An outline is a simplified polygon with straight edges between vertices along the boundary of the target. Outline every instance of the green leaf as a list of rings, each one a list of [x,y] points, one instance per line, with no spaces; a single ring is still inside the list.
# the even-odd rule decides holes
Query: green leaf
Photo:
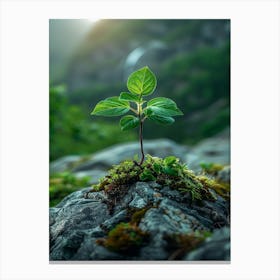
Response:
[[[139,96],[138,94],[123,92],[120,95],[119,100],[123,100],[135,102],[139,102],[140,98],[139,100]]]
[[[160,164],[156,163],[154,163],[153,166],[154,169],[157,174],[159,174],[161,172],[162,168]]]
[[[148,95],[153,93],[156,87],[157,83],[156,77],[152,71],[146,66],[132,73],[128,78],[127,83],[127,87],[131,93],[142,95]]]
[[[147,103],[147,106],[144,111],[146,115],[156,114],[157,115],[170,116],[168,117],[179,115],[183,115],[183,113],[177,107],[176,103],[172,100],[168,98],[163,97],[159,97],[151,100]]]
[[[156,179],[152,173],[153,172],[148,169],[143,169],[145,170],[141,173],[140,178],[141,181],[154,181]]]
[[[115,96],[116,97],[111,97],[101,101],[98,103],[96,105],[94,109],[91,114],[92,115],[105,116],[111,117],[109,116],[119,116],[124,114],[129,111],[130,108],[129,103],[130,102],[126,101],[119,100],[119,97]]]
[[[135,117],[131,115],[127,115],[127,116],[122,117],[120,121],[121,130],[127,130],[137,127],[140,123],[139,118]]]
[[[163,169],[163,173],[169,175],[177,176],[178,174],[178,169],[170,167],[171,166],[164,166]]]
[[[172,165],[172,164],[177,162],[179,160],[174,156],[168,156],[170,157],[166,157],[164,160],[164,163],[167,165]]]
[[[149,119],[156,122],[156,123],[164,125],[169,125],[173,123],[174,123],[175,120],[171,117],[170,117],[159,115],[152,114],[148,116],[148,120]]]

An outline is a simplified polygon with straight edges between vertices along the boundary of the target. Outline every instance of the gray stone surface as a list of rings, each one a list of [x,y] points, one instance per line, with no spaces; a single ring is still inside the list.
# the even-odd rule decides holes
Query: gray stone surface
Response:
[[[223,169],[218,172],[217,177],[218,180],[226,183],[230,183],[230,166],[225,166]]]
[[[83,157],[75,155],[69,155],[71,156],[66,156],[58,159],[50,163],[50,174],[52,174],[66,171],[72,169],[73,165],[79,161]]]
[[[106,203],[106,197],[103,192],[90,193],[87,200],[84,196],[86,192],[91,189],[89,187],[71,194],[58,204],[56,208],[50,208],[50,260],[164,260],[168,259],[170,252],[166,249],[167,247],[165,236],[175,234],[185,234],[190,233],[196,230],[203,230],[212,231],[217,228],[229,226],[229,203],[219,196],[216,202],[208,201],[204,201],[200,203],[192,203],[187,199],[183,201],[180,195],[167,187],[163,187],[153,182],[148,183],[138,182],[132,186],[120,202],[116,204],[112,212],[109,211]],[[139,223],[139,228],[148,233],[149,237],[148,242],[143,245],[137,254],[129,256],[110,251],[95,242],[99,239],[107,236],[109,230],[116,226],[119,222],[128,222],[129,220],[127,209],[138,208],[149,206],[149,207]],[[228,251],[223,248],[229,248],[225,243],[224,234],[215,233],[210,241],[205,243],[195,255],[187,254],[184,259],[191,260],[200,258],[205,259],[219,258],[219,260],[224,260],[228,258]],[[218,248],[220,243],[222,247],[222,252],[218,255],[214,255],[214,251]]]
[[[216,163],[224,165],[230,165],[230,142],[228,138],[216,137],[206,139],[200,142],[192,148],[189,152],[185,154],[183,161],[186,162],[188,167],[194,171],[198,171],[201,170],[200,163],[204,162],[207,163]]]
[[[230,230],[227,226],[223,228],[218,230],[215,230],[212,236],[208,238],[205,242],[196,249],[189,253],[184,256],[183,260],[193,261],[198,260],[221,260],[221,259],[229,261],[230,259]]]
[[[75,172],[74,173],[77,178],[89,177],[90,179],[88,183],[89,184],[97,184],[101,178],[105,176],[107,173],[107,171],[98,169],[94,169],[94,170],[83,171]]]
[[[98,169],[105,170],[112,167],[112,165],[117,164],[126,159],[133,159],[134,155],[139,154],[139,142],[129,142],[131,143],[119,144],[113,146],[96,153],[92,155],[90,159],[83,163],[77,166],[73,170],[74,172],[87,170]],[[145,144],[145,153],[153,156],[164,157],[172,155],[176,156],[180,158],[189,150],[186,146],[180,145],[173,141],[168,139],[158,139],[156,140],[146,140],[144,146]]]
[[[145,140],[144,146],[146,154],[163,158],[167,156],[173,155],[181,159],[181,161],[186,163],[188,167],[196,172],[201,171],[200,163],[204,162],[209,163],[211,162],[226,165],[230,164],[230,146],[229,135],[225,133],[216,137],[209,138],[202,141],[192,147],[178,144],[171,140],[167,139]],[[132,159],[134,155],[139,154],[139,142],[128,142],[130,143],[119,144],[112,146],[86,157],[78,156],[69,156],[63,157],[50,163],[50,174],[66,171],[70,171],[78,177],[90,176],[90,180],[89,184],[94,184],[98,183],[99,179],[105,175],[108,169],[126,159]]]
[[[62,202],[58,204],[56,208],[50,208],[50,216],[52,220],[52,224],[50,226],[50,259],[61,260],[71,259],[74,254],[84,240],[85,230],[92,229],[98,226],[110,217],[108,211],[107,206],[102,202],[84,198],[84,193],[89,189],[88,188],[75,192],[65,198]]]

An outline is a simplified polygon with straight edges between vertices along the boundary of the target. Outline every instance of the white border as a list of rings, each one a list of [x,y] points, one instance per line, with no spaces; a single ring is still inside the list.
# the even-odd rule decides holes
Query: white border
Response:
[[[162,279],[279,279],[279,235],[279,76],[279,1],[167,1],[102,1],[10,1],[1,1],[1,175],[1,210],[0,279],[82,279]],[[102,264],[86,265],[57,265],[49,264],[48,257],[48,112],[48,18],[99,18],[230,18],[232,35],[232,85],[231,89],[232,149],[232,264],[184,265],[139,265],[135,264],[127,265]]]

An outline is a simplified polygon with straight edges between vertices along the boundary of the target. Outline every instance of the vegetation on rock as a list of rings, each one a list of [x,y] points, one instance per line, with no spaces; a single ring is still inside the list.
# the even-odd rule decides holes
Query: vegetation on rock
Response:
[[[204,172],[211,175],[216,176],[218,172],[222,170],[224,167],[223,165],[214,163],[206,163],[202,162],[201,164],[200,162],[200,165]]]
[[[229,199],[230,197],[230,184],[228,183],[218,181],[220,180],[212,179],[204,175],[200,175],[196,177],[198,178],[198,180],[207,188],[209,188],[215,190],[215,192],[226,199]]]
[[[120,223],[114,228],[109,232],[107,238],[103,239],[98,239],[97,244],[105,246],[107,249],[129,255],[133,255],[137,253],[138,250],[148,238],[149,235],[141,230],[136,224],[128,223]]]
[[[230,199],[230,186],[229,182],[225,182],[219,178],[218,177],[219,172],[223,170],[225,167],[224,165],[213,163],[200,163],[201,167],[204,174],[205,175],[199,175],[198,177],[201,182],[211,188],[215,190],[215,192],[226,199]],[[213,178],[209,178],[210,175]]]
[[[197,176],[190,170],[189,170],[185,164],[180,163],[179,159],[173,156],[166,157],[164,159],[148,155],[146,160],[140,167],[136,161],[128,160],[114,166],[108,171],[108,175],[100,179],[99,184],[93,186],[93,191],[99,191],[103,190],[111,201],[118,201],[125,195],[132,184],[138,181],[154,181],[163,186],[167,186],[182,193],[182,195],[189,194],[192,200],[200,200],[204,199],[215,200],[216,197],[212,190],[223,190],[223,186],[222,186],[214,180],[210,179],[205,176]]]
[[[134,67],[149,64],[157,75],[158,81],[157,90],[163,98],[172,96],[178,107],[183,109],[185,113],[184,117],[178,118],[174,124],[169,127],[166,135],[166,128],[158,126],[155,130],[152,122],[145,122],[144,139],[155,139],[163,136],[184,144],[194,144],[202,139],[210,137],[230,126],[230,20],[99,20],[82,43],[66,66],[67,70],[63,78],[52,80],[53,85],[67,84],[67,92],[63,95],[64,103],[60,103],[59,97],[50,92],[50,119],[51,123],[50,136],[50,144],[51,160],[70,154],[76,154],[81,155],[91,153],[114,144],[137,139],[136,131],[132,130],[124,132],[119,131],[112,119],[99,117],[93,124],[87,111],[100,100],[110,97],[113,92],[121,92],[123,88],[123,81],[130,69],[125,70],[123,66],[124,59],[137,47],[144,48],[155,40],[163,43],[167,48],[161,51],[156,50],[147,52]],[[61,47],[55,39],[60,36],[52,34],[53,44],[64,51],[66,42]],[[72,38],[73,30],[67,34]]]
[[[169,125],[174,123],[174,116],[184,115],[175,102],[169,98],[171,92],[174,99],[187,113],[183,120],[168,130],[168,137],[186,144],[192,144],[203,138],[211,136],[229,126],[229,80],[230,48],[228,32],[219,32],[226,35],[219,36],[218,29],[199,21],[186,22],[180,21],[128,21],[129,24],[115,20],[112,25],[105,21],[98,24],[92,36],[88,36],[88,42],[93,38],[96,43],[93,47],[81,48],[82,53],[75,59],[82,61],[85,53],[91,54],[85,57],[89,67],[73,63],[75,69],[68,79],[69,96],[66,96],[64,87],[50,87],[50,156],[51,160],[67,154],[88,154],[119,142],[136,139],[134,132],[126,133],[120,132],[115,125],[102,119],[93,123],[89,121],[88,108],[96,104],[91,114],[103,117],[122,116],[119,123],[122,131],[139,128],[140,156],[113,166],[103,178],[92,189],[94,199],[94,203],[85,203],[84,199],[89,194],[84,190],[68,197],[60,206],[62,211],[51,209],[51,247],[54,259],[84,259],[104,259],[103,254],[111,260],[112,250],[117,257],[142,255],[140,248],[152,248],[148,253],[158,250],[159,254],[151,256],[161,260],[163,251],[169,260],[184,259],[187,253],[198,247],[212,233],[208,232],[216,228],[229,225],[229,208],[230,186],[226,171],[224,177],[219,176],[224,166],[213,163],[202,163],[202,174],[196,174],[174,156],[163,158],[154,157],[144,154],[143,141],[143,124],[146,119],[160,124]],[[157,80],[153,72],[146,66],[134,72],[128,77],[127,84],[128,92],[121,92],[119,96],[107,97],[113,92],[119,92],[122,88],[120,76],[127,73],[135,67],[120,70],[111,66],[120,64],[119,55],[122,62],[125,56],[136,50],[134,41],[128,42],[133,33],[139,35],[138,47],[144,48],[156,38],[167,49],[159,55],[159,59],[152,55],[147,62],[158,72],[161,72],[159,89],[162,96],[149,100],[143,100],[156,90]],[[55,206],[62,198],[75,191],[87,186],[90,178],[79,178],[68,172],[51,175],[50,182],[50,207]],[[145,138],[158,138],[162,132],[161,128],[156,131],[149,123],[145,128]],[[214,252],[222,248],[220,244],[214,248]],[[84,77],[91,82],[84,85]],[[226,27],[225,22],[222,26],[217,20],[217,26]],[[150,38],[148,34],[152,30],[154,34]],[[199,36],[189,36],[199,32]],[[140,181],[149,183],[134,184]],[[95,244],[105,246],[106,250]],[[100,33],[106,36],[94,36]],[[92,65],[92,57],[96,61]],[[130,111],[131,115],[124,115]]]
[[[128,255],[137,255],[140,248],[144,246],[149,240],[150,235],[139,228],[139,224],[146,213],[152,207],[146,207],[141,209],[130,209],[131,214],[130,219],[128,223],[121,222],[109,231],[106,238],[101,238],[96,241],[97,244],[105,247],[109,250]],[[175,260],[179,259],[187,253],[192,250],[199,246],[207,237],[211,236],[211,232],[203,230],[197,230],[184,234],[165,234],[163,237],[166,242],[166,250],[170,253],[169,260]]]
[[[169,97],[172,92],[172,99],[178,104],[179,108],[184,108],[185,116],[176,121],[168,130],[170,138],[180,143],[193,144],[202,139],[210,137],[222,131],[230,125],[230,31],[230,20],[115,20],[102,20],[98,22],[72,58],[72,62],[69,66],[67,78],[72,84],[70,95],[71,103],[87,105],[94,104],[100,100],[110,96],[112,92],[118,92],[122,90],[123,72],[119,71],[125,57],[137,47],[145,48],[152,41],[161,42],[168,47],[163,50],[152,51],[142,58],[136,67],[143,63],[151,65],[154,71],[159,73],[158,78],[159,82],[157,89],[163,97]],[[165,134],[165,128],[159,127],[156,131],[152,123],[147,122],[145,126],[144,137],[152,139]],[[85,71],[79,71],[82,66]],[[80,86],[82,80],[84,86]],[[91,63],[94,58],[95,63]]]

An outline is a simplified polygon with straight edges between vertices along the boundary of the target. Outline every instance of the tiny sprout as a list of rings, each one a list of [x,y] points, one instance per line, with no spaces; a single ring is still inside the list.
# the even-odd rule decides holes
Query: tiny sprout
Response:
[[[120,96],[116,96],[108,98],[97,103],[91,114],[92,115],[111,117],[112,116],[121,116],[130,111],[134,114],[121,117],[120,122],[121,130],[125,131],[134,128],[139,127],[139,138],[141,154],[141,159],[139,165],[142,165],[145,157],[143,146],[143,122],[147,119],[163,125],[170,125],[175,121],[173,116],[183,115],[183,114],[174,101],[168,98],[163,97],[159,97],[149,100],[148,102],[144,100],[144,97],[152,94],[155,90],[157,83],[156,75],[146,66],[134,72],[128,77],[127,84],[128,92],[121,92]],[[147,102],[146,107],[142,106]]]

